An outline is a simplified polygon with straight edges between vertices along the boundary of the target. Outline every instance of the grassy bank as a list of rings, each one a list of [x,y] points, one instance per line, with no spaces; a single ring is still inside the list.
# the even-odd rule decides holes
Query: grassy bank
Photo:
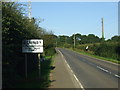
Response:
[[[37,70],[33,72],[32,72],[28,75],[28,79],[22,78],[24,79],[21,79],[16,87],[17,88],[45,88],[49,87],[50,83],[50,77],[49,76],[50,74],[52,61],[53,61],[51,57],[47,56],[46,58],[45,56],[45,60],[41,62],[41,68],[40,79],[39,76],[38,72],[40,71]]]
[[[78,50],[80,49],[67,48],[68,49],[69,49],[78,53],[83,54],[81,55],[86,55],[92,57],[102,60],[109,61],[115,63],[120,64],[120,61],[114,59],[103,57],[95,55],[94,55],[88,51]]]

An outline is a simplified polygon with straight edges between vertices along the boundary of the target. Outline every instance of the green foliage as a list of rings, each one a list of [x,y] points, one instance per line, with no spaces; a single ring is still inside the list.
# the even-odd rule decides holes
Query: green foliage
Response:
[[[2,43],[3,61],[2,60],[3,64],[3,88],[5,88],[14,87],[15,83],[24,76],[25,71],[24,60],[25,58],[23,53],[22,55],[22,40],[26,39],[35,38],[40,38],[39,33],[38,35],[37,27],[33,21],[33,19],[30,23],[28,18],[23,16],[22,9],[20,6],[20,4],[12,2],[3,2],[2,5],[2,38],[3,42]],[[36,67],[37,62],[33,63],[32,61],[37,59],[37,55],[34,54],[31,58],[27,58],[29,59],[28,66],[29,67],[28,72],[29,74],[29,71],[37,69],[33,67]],[[30,68],[32,65],[32,69]],[[30,69],[32,70],[29,70]]]
[[[49,86],[50,84],[50,76],[49,76],[51,69],[50,70],[51,66],[52,60],[53,59],[47,58],[47,60],[45,56],[45,61],[41,62],[41,71],[40,69],[41,72],[40,77],[39,79],[38,70],[34,70],[34,71],[30,73],[28,77],[30,79],[25,80],[27,79],[22,79],[19,83],[15,88],[45,88]]]
[[[80,45],[75,48],[82,50],[83,51],[85,51],[86,46],[89,46],[88,54],[89,53],[100,56],[109,58],[113,59],[120,60],[119,58],[120,52],[119,53],[120,48],[119,44],[120,45],[118,42],[117,42],[103,42],[101,43],[87,44]]]
[[[113,59],[120,60],[120,36],[113,36],[112,38],[105,41],[106,40],[103,40],[97,36],[96,36],[93,34],[86,35],[82,35],[78,33],[76,34],[75,35],[75,45],[76,49],[83,51],[86,51],[86,46],[89,46],[89,50],[87,51],[88,53],[100,56],[109,58]],[[60,36],[57,37],[57,39],[59,48],[60,47],[69,48],[73,48],[74,40],[74,33],[73,35],[69,37],[70,36],[64,36],[66,35]]]
[[[56,53],[55,48],[56,36],[52,34],[47,34],[43,36],[42,37],[44,41],[44,46],[45,52],[44,50],[45,55],[53,57],[52,56]]]
[[[51,56],[52,57],[56,52],[54,47],[47,49],[46,50],[45,55],[47,56]]]
[[[36,19],[34,18],[31,19],[31,22],[30,22],[28,17],[24,16],[23,13],[24,9],[21,6],[21,4],[13,2],[3,2],[2,5],[2,42],[2,53],[3,61],[2,59],[3,66],[2,70],[3,78],[3,88],[9,88],[14,87],[16,83],[20,80],[25,77],[25,56],[22,52],[22,40],[27,39],[43,39],[44,41],[44,49],[45,53],[48,53],[47,50],[49,51],[49,55],[53,55],[54,52],[55,54],[54,48],[54,44],[55,38],[53,34],[48,32],[46,32],[41,28],[40,28],[36,22]],[[35,70],[38,69],[38,58],[37,54],[27,54],[28,66],[28,74],[29,74]]]
[[[118,44],[105,43],[101,43],[99,47],[95,50],[95,54],[101,56],[106,57],[110,58],[109,57],[114,59],[118,59],[118,56],[116,51],[117,45]]]
[[[71,48],[72,47],[71,44],[69,44],[65,43],[64,46],[66,48]]]
[[[97,36],[96,36],[93,34],[89,34],[88,36],[86,35],[82,35],[78,33],[76,34],[75,35],[75,42],[77,47],[77,45],[80,46],[78,45],[83,44],[94,43],[101,42],[101,39]],[[66,46],[63,44],[71,44],[72,48],[73,47],[74,41],[74,34],[71,36],[64,36],[66,35],[58,36],[57,38],[58,46],[62,47],[60,46]]]

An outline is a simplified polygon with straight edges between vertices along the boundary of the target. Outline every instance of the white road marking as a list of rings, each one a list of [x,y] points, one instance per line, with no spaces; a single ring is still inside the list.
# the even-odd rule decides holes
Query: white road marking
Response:
[[[113,74],[115,77],[120,78],[120,76],[109,71],[99,66],[96,67],[99,68],[101,70],[106,72],[110,74]]]
[[[65,62],[69,68],[74,77],[82,90],[85,90],[83,86],[78,79],[71,68],[70,67],[66,60],[65,59],[62,53],[58,50],[63,58],[64,58]]]
[[[118,78],[120,78],[120,76],[111,72],[110,71],[99,66],[97,66],[94,64],[90,62],[86,62],[92,65],[97,67],[99,69],[103,71],[113,75]],[[71,72],[78,83],[79,85],[82,89],[82,90],[86,90],[84,88],[74,73],[67,62],[66,63],[66,59],[65,62],[70,70],[71,70]],[[58,50],[60,53],[63,59],[64,58],[65,59],[62,53]],[[106,62],[114,64],[116,63],[114,63],[107,61],[103,61]],[[85,61],[84,59],[83,61]],[[116,64],[116,65],[117,65],[118,64]]]
[[[112,72],[108,72],[111,74],[112,74]]]
[[[80,86],[81,86],[82,90],[86,90],[84,88],[74,73],[75,80],[76,79]]]
[[[116,74],[114,75],[119,78],[120,78],[120,76]]]
[[[97,66],[97,68],[101,69],[102,71],[109,72],[109,71],[101,67]]]

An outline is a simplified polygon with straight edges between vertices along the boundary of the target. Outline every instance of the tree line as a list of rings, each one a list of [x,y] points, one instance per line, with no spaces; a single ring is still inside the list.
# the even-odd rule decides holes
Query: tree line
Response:
[[[75,43],[75,48],[81,52],[82,51],[86,51],[85,47],[86,49],[87,45],[89,48],[88,53],[100,56],[105,57],[112,59],[119,60],[120,62],[120,36],[116,35],[107,40],[100,38],[99,37],[94,35],[95,34],[83,35],[82,35],[78,33],[76,34],[71,35],[73,36],[60,35],[62,36],[57,36],[56,42],[56,46],[58,47],[69,48],[74,48],[74,41]]]
[[[110,39],[106,40],[102,40],[102,38],[100,38],[97,36],[93,34],[83,35],[82,35],[79,33],[75,34],[74,34],[70,36],[65,35],[61,35],[57,36],[56,42],[58,46],[62,46],[66,45],[64,46],[69,45],[67,46],[72,45],[73,47],[74,41],[75,38],[75,42],[76,46],[79,45],[85,44],[96,43],[100,43],[104,41],[105,42],[118,42],[118,41],[120,38],[120,36],[114,35],[116,36],[114,36]]]

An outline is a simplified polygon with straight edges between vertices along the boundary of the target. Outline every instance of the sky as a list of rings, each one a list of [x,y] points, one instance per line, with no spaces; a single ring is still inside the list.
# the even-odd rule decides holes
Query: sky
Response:
[[[32,17],[43,19],[45,20],[38,25],[41,27],[47,30],[48,31],[54,31],[52,32],[56,35],[66,35],[70,36],[75,33],[79,33],[83,35],[94,34],[101,38],[102,31],[102,27],[101,18],[104,18],[104,34],[106,39],[110,39],[112,37],[116,35],[118,35],[118,3],[116,2],[33,2],[31,3],[32,7]]]

